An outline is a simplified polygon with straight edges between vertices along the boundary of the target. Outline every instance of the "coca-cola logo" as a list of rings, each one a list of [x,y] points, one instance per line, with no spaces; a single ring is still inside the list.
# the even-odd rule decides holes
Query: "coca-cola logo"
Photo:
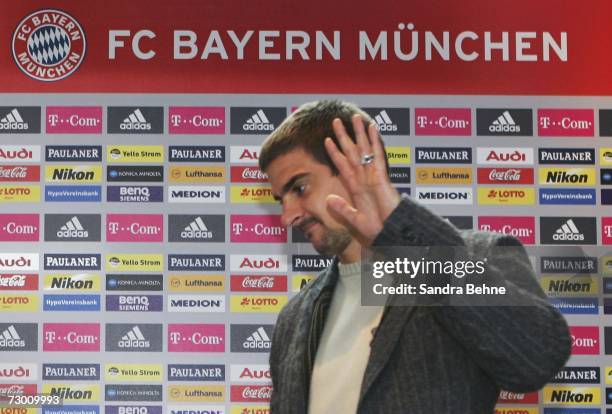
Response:
[[[245,288],[263,288],[272,289],[274,286],[274,278],[267,276],[256,278],[246,276],[242,282],[242,286]]]
[[[7,167],[0,166],[0,178],[23,179],[27,177],[27,167],[23,166]]]
[[[231,278],[231,291],[266,291],[285,292],[287,289],[287,276],[255,275],[233,275]]]
[[[26,283],[26,276],[24,275],[7,275],[9,276],[0,275],[0,287],[24,287]]]
[[[520,170],[514,169],[502,170],[492,169],[489,174],[489,179],[493,181],[519,181],[521,177],[521,174]]]
[[[247,179],[259,179],[266,180],[268,179],[268,175],[260,170],[260,169],[246,167],[242,172],[242,178]]]
[[[250,387],[246,386],[242,391],[242,398],[248,399],[267,400],[271,398],[272,388],[271,386],[257,387]]]

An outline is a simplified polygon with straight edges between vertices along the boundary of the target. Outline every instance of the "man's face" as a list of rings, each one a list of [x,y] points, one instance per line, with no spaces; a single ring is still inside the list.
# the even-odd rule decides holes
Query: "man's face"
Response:
[[[326,255],[337,255],[344,251],[351,241],[352,237],[346,228],[330,214],[326,206],[326,197],[331,194],[339,195],[352,204],[350,196],[339,177],[333,175],[329,167],[316,161],[313,157],[302,149],[298,148],[276,158],[268,165],[267,172],[272,188],[272,193],[282,206],[282,221],[285,226],[294,226],[302,230],[313,246],[320,253]]]

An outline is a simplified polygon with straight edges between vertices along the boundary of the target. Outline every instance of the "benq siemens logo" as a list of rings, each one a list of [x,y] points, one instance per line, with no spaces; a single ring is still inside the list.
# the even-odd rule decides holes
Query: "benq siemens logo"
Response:
[[[63,79],[75,72],[84,60],[86,48],[85,34],[78,21],[68,14],[62,11],[53,9],[47,9],[34,12],[23,19],[17,26],[14,32],[12,42],[12,53],[16,64],[23,73],[32,78],[40,81],[49,82]]]

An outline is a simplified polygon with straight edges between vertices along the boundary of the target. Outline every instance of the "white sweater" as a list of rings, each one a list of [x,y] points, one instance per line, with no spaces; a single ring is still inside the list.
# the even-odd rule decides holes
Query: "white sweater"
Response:
[[[361,262],[344,265],[339,263],[339,279],[331,303],[327,318],[317,351],[311,380],[309,398],[309,414],[352,414],[356,412],[363,377],[370,354],[370,343],[372,339],[372,332],[379,324],[383,310],[383,306],[361,306]]]

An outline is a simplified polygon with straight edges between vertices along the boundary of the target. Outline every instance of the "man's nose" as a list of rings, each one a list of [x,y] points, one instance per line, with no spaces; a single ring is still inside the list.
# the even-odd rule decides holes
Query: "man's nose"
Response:
[[[299,222],[303,215],[303,211],[299,205],[299,204],[294,202],[286,201],[283,205],[283,209],[281,219],[282,224],[286,227],[294,226]]]

